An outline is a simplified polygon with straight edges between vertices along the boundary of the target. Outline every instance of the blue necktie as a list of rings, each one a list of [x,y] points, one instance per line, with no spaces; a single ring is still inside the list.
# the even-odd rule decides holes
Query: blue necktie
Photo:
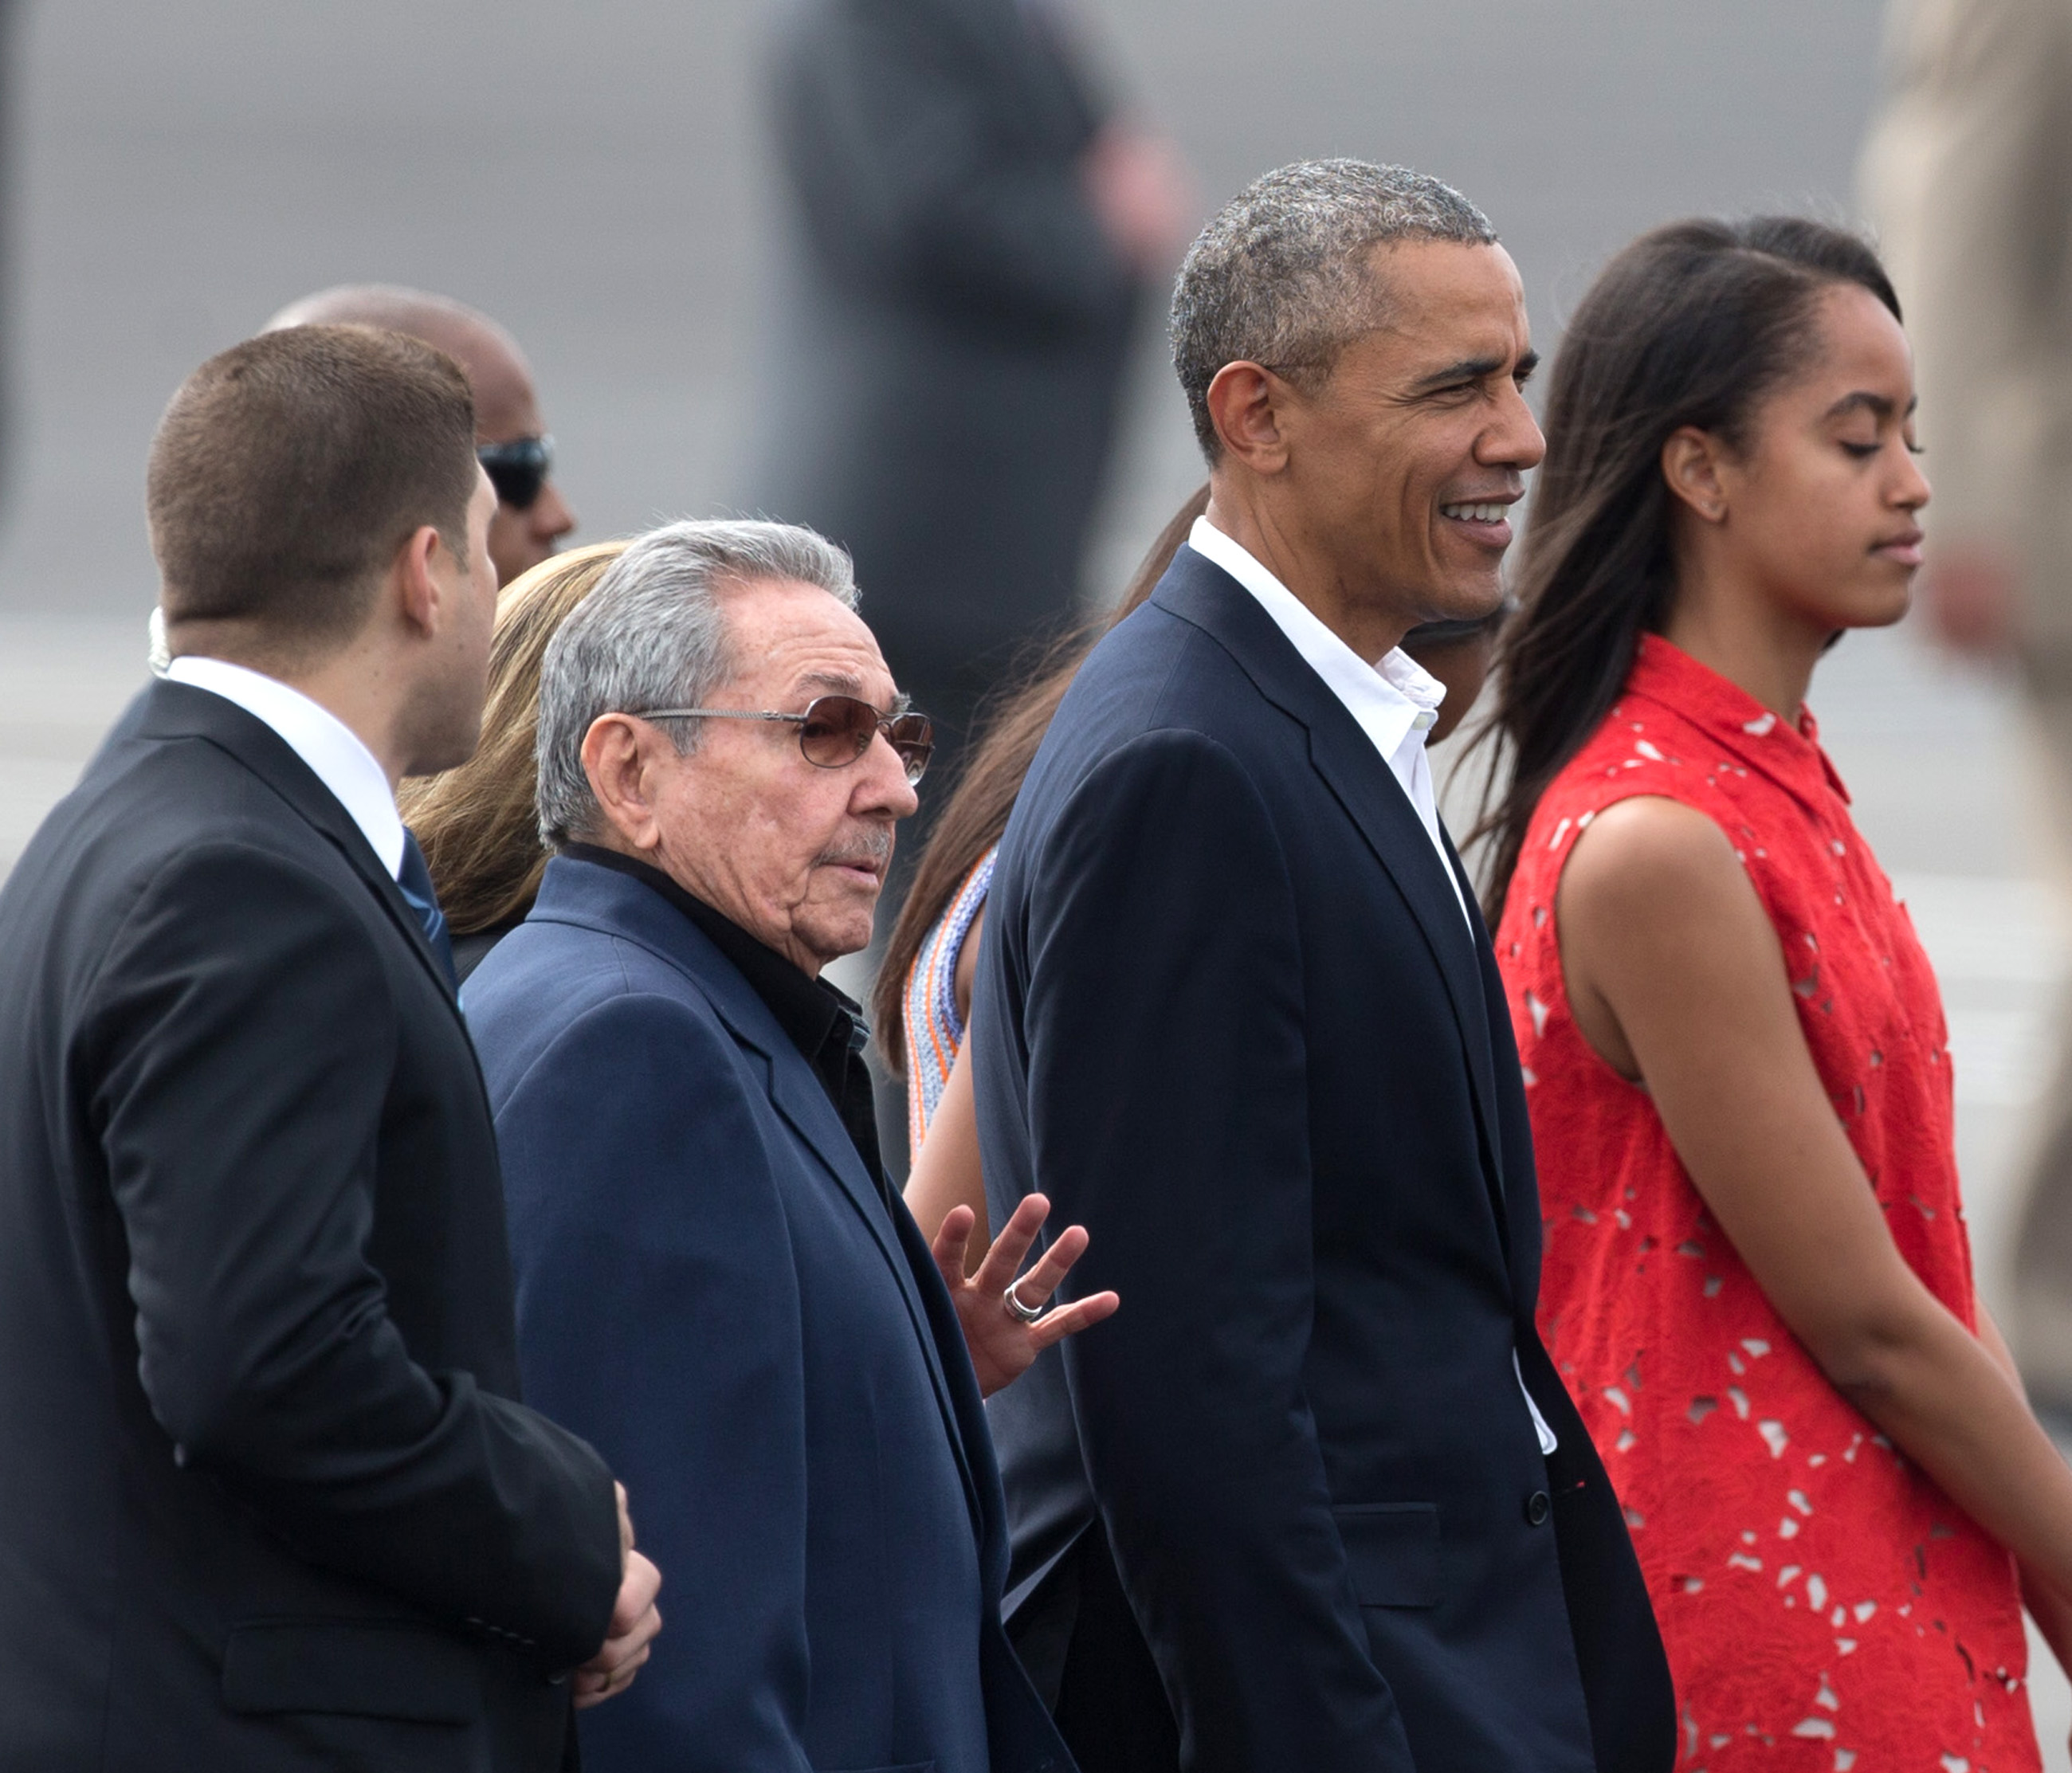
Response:
[[[458,990],[457,974],[446,918],[439,907],[436,892],[424,854],[413,833],[405,828],[404,854],[398,875],[398,887],[419,919],[427,940],[438,960],[449,986]]]

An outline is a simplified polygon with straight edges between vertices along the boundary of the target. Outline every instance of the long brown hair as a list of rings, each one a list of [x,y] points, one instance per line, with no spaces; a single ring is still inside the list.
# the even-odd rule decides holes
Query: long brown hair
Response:
[[[421,845],[449,926],[457,936],[497,928],[523,919],[535,899],[549,858],[538,836],[535,749],[541,663],[548,644],[566,616],[585,599],[627,545],[615,540],[561,553],[520,575],[500,593],[495,623],[481,744],[470,761],[449,771],[405,784],[398,796],[400,810]]]
[[[1167,523],[1137,568],[1116,606],[1056,644],[1025,685],[1007,695],[985,721],[968,764],[939,817],[895,924],[877,976],[870,1009],[881,1055],[896,1076],[904,1068],[903,1025],[906,979],[924,940],[981,857],[1000,841],[1021,788],[1059,704],[1083,661],[1101,636],[1148,599],[1208,504],[1210,488],[1205,483]]]
[[[1552,369],[1545,423],[1548,451],[1539,471],[1519,569],[1519,611],[1506,627],[1496,661],[1497,705],[1474,743],[1495,743],[1511,767],[1507,784],[1492,778],[1472,843],[1493,838],[1486,899],[1490,924],[1497,924],[1533,811],[1555,777],[1601,722],[1622,691],[1642,633],[1663,629],[1674,594],[1670,498],[1659,463],[1667,438],[1690,426],[1741,448],[1757,405],[1802,368],[1815,349],[1818,300],[1838,283],[1860,286],[1899,318],[1899,302],[1873,251],[1856,236],[1807,219],[1769,216],[1735,223],[1696,219],[1644,234],[1610,260],[1572,319]]]

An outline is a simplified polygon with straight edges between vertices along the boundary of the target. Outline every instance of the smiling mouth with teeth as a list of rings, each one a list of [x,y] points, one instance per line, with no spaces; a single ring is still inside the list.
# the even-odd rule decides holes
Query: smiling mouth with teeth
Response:
[[[1504,520],[1507,514],[1508,504],[1484,503],[1442,505],[1441,508],[1442,516],[1459,520],[1491,523]]]

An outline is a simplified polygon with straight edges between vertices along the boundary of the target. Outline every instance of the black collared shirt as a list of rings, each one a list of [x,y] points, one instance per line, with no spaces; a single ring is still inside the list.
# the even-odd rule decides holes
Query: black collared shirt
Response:
[[[644,883],[694,924],[743,976],[815,1072],[882,1196],[891,1205],[892,1193],[879,1152],[872,1085],[862,1053],[869,1035],[860,1006],[825,980],[813,977],[652,866],[623,853],[588,844],[569,844],[562,852],[573,858],[607,867]]]

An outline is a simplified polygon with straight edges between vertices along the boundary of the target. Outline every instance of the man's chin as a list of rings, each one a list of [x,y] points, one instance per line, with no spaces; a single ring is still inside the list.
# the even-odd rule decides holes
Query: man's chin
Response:
[[[808,928],[800,929],[813,951],[828,961],[864,950],[872,940],[878,887],[874,882],[867,895],[854,889],[845,894],[841,903],[824,903]],[[796,919],[794,928],[800,928]]]
[[[1492,567],[1472,574],[1456,574],[1441,576],[1430,590],[1423,621],[1476,621],[1488,617],[1502,606],[1506,593],[1500,574]]]

